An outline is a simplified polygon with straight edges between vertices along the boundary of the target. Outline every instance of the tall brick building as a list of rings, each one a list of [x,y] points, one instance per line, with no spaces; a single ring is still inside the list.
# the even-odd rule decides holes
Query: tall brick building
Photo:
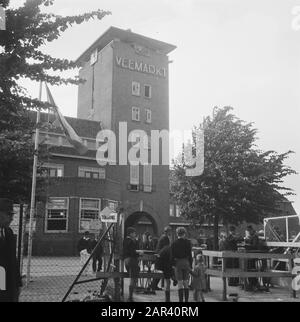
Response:
[[[123,207],[125,215],[125,226],[135,226],[140,233],[148,231],[157,236],[169,222],[169,165],[118,165],[120,143],[117,139],[117,165],[100,166],[96,160],[97,145],[96,140],[97,133],[102,129],[112,130],[118,139],[120,122],[126,122],[128,135],[132,130],[143,130],[150,136],[152,130],[169,130],[169,64],[168,55],[176,46],[139,35],[130,31],[111,27],[76,60],[81,66],[79,76],[87,81],[79,85],[78,96],[77,118],[66,118],[89,148],[88,154],[81,156],[70,146],[59,127],[42,131],[40,140],[46,140],[50,158],[44,165],[48,172],[49,183],[43,193],[46,197],[45,202],[39,202],[33,250],[35,254],[72,255],[76,254],[76,243],[83,231],[97,231],[97,220],[100,212],[106,205],[114,208]],[[42,121],[53,123],[53,116],[44,114]],[[126,152],[131,148],[131,143],[127,144]],[[123,143],[127,141],[127,137],[121,137]],[[150,155],[151,145],[150,141],[148,148]],[[160,145],[160,157],[163,151]]]

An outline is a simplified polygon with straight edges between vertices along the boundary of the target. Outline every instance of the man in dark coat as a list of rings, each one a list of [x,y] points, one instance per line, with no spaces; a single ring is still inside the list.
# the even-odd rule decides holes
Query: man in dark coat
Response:
[[[103,245],[99,244],[93,255],[93,259],[92,264],[93,272],[96,273],[96,271],[98,272],[102,270]],[[94,235],[92,235],[88,252],[91,254],[94,249],[97,245],[98,241],[96,240]]]
[[[163,233],[159,239],[156,248],[156,252],[158,255],[160,251],[165,247],[170,245],[170,236],[172,229],[170,226],[166,226]],[[151,287],[153,291],[158,290],[162,290],[162,288],[158,287],[158,286],[160,279],[154,278],[151,284]],[[158,269],[157,266],[156,269]]]
[[[171,279],[174,279],[174,271],[172,265],[171,247],[172,246],[168,245],[161,249],[157,255],[158,258],[155,265],[156,269],[161,270],[162,270],[164,275],[164,279],[166,280],[165,297],[165,302],[170,302],[170,287]]]
[[[19,269],[17,264],[16,253],[16,245],[15,238],[12,231],[9,227],[13,217],[13,203],[11,200],[4,198],[0,198],[0,302],[18,302],[19,296],[19,290],[22,285]]]
[[[139,265],[138,260],[139,254],[137,253],[138,247],[138,243],[136,239],[137,234],[135,228],[131,227],[127,227],[127,235],[124,240],[123,243],[123,258],[126,270],[129,274],[130,281],[129,286],[129,296],[128,300],[129,302],[133,302],[133,296],[134,288],[136,287],[137,281],[139,274]]]
[[[170,245],[170,236],[172,229],[170,226],[166,226],[164,229],[164,232],[159,239],[156,250],[158,252],[163,248],[166,246]]]
[[[84,236],[79,240],[77,245],[77,249],[80,255],[80,263],[82,267],[85,265],[90,255],[89,253],[90,251],[90,239],[89,237],[90,235],[88,231],[87,230],[84,234]],[[87,275],[89,270],[90,264],[89,262],[84,272],[83,271],[83,275]]]

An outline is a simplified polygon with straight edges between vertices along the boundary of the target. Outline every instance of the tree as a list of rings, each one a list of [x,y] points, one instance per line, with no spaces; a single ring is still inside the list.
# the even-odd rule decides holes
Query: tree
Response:
[[[29,119],[26,112],[33,109],[44,109],[46,105],[30,97],[24,88],[18,84],[19,78],[28,78],[33,81],[45,81],[53,85],[70,84],[77,84],[81,81],[77,78],[63,78],[60,73],[77,67],[75,63],[66,59],[52,57],[41,51],[39,47],[55,40],[66,30],[74,24],[80,24],[94,18],[101,19],[111,12],[99,10],[75,16],[64,17],[57,15],[42,12],[43,7],[52,5],[54,0],[26,0],[23,6],[16,9],[10,8],[10,0],[0,0],[0,5],[5,8],[6,16],[6,31],[1,31],[0,38],[0,71],[0,196],[8,196],[16,201],[28,199],[30,192],[32,159],[33,159],[32,135],[35,126]]]
[[[184,154],[174,162],[174,169],[171,173],[171,191],[179,204],[183,215],[195,223],[214,222],[214,242],[216,250],[218,243],[218,227],[220,222],[227,224],[237,224],[244,221],[256,223],[266,216],[278,211],[277,204],[283,196],[293,194],[291,189],[282,186],[283,179],[288,175],[297,173],[283,163],[293,151],[281,154],[271,151],[264,152],[257,149],[255,143],[257,131],[251,123],[246,123],[230,113],[231,107],[215,108],[212,117],[206,117],[200,126],[194,128],[194,133],[202,127],[204,131],[205,142],[204,146],[205,166],[204,173],[198,177],[189,177],[185,175],[186,164]]]

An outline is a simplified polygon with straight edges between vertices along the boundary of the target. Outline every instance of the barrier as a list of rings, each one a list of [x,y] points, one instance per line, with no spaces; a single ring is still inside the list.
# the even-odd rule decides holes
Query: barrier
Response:
[[[211,276],[220,277],[223,281],[223,301],[227,301],[227,278],[234,277],[239,277],[244,283],[247,278],[269,278],[276,277],[291,278],[291,291],[294,298],[296,297],[296,292],[292,288],[292,281],[295,276],[292,272],[294,263],[293,262],[295,256],[291,254],[256,253],[250,252],[244,253],[246,252],[218,251],[208,251],[204,250],[202,251],[207,267],[206,273],[208,276],[208,285],[210,285],[209,280]],[[251,271],[248,270],[248,264],[249,260],[260,262],[264,261],[264,265],[263,270]],[[287,270],[272,270],[274,261],[283,261],[287,263]],[[239,260],[239,268],[230,268],[226,267],[226,260],[235,258]],[[221,265],[213,264],[216,262],[215,258],[221,260]]]

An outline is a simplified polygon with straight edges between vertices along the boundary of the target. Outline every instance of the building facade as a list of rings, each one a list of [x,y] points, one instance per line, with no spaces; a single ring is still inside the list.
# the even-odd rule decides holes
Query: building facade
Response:
[[[140,234],[146,231],[158,237],[169,222],[169,164],[162,165],[163,152],[168,156],[168,142],[160,140],[158,145],[153,146],[150,139],[152,130],[169,130],[169,64],[168,55],[176,46],[139,35],[130,31],[111,27],[89,48],[76,60],[81,65],[79,76],[86,81],[79,85],[78,96],[77,118],[66,118],[90,150],[84,155],[79,155],[66,139],[53,115],[42,114],[42,123],[46,127],[41,129],[40,138],[47,150],[47,157],[42,164],[45,182],[39,192],[40,200],[37,204],[36,226],[33,245],[33,255],[75,255],[77,242],[84,231],[99,232],[99,212],[107,206],[115,209],[122,208],[125,215],[125,227],[135,226]],[[149,163],[145,165],[125,163],[120,166],[121,150],[127,156],[135,143],[127,140],[132,130],[142,130],[150,137],[145,147],[148,152]],[[101,165],[97,160],[97,149],[106,142],[96,139],[101,130],[111,130],[116,136],[116,164]],[[153,148],[158,149],[160,158],[158,165],[151,165],[151,152]],[[126,127],[126,134],[120,131],[120,122]]]
[[[168,55],[176,46],[155,40],[127,31],[112,27],[105,33],[86,51],[76,61],[82,66],[79,74],[80,78],[86,79],[85,83],[79,85],[77,114],[79,118],[90,119],[101,122],[103,128],[114,131],[117,139],[116,146],[117,165],[113,166],[113,180],[120,182],[122,194],[122,205],[126,214],[126,226],[136,226],[140,220],[143,224],[142,230],[148,230],[155,235],[160,233],[163,226],[168,223],[169,205],[169,165],[151,165],[151,131],[156,130],[160,131],[169,130],[169,64]],[[143,130],[149,137],[147,147],[149,165],[120,165],[120,152],[122,148],[126,156],[133,145],[127,141],[132,130]],[[126,128],[127,135],[120,133],[120,126],[121,122]],[[161,144],[155,146],[159,151],[159,155],[162,156],[163,148]],[[168,146],[164,146],[164,153],[168,153]]]

